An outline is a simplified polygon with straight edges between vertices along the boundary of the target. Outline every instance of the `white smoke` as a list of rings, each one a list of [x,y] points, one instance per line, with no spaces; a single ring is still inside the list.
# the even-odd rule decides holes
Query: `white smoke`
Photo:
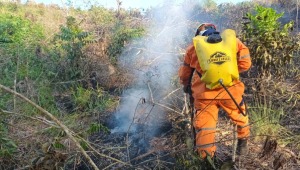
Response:
[[[191,25],[188,18],[190,12],[193,7],[193,3],[185,4],[185,6],[176,4],[169,1],[163,5],[152,10],[148,33],[136,43],[134,43],[125,50],[119,60],[120,67],[129,68],[131,73],[134,74],[136,84],[131,88],[125,91],[123,94],[119,109],[115,114],[119,126],[111,132],[127,132],[128,130],[132,131],[136,130],[134,124],[139,123],[155,124],[161,119],[165,119],[164,108],[156,103],[166,103],[166,95],[175,89],[172,85],[173,78],[177,76],[177,71],[179,67],[179,56],[182,57],[184,50],[179,46],[187,45],[186,37],[190,37],[190,43],[193,33],[189,32]],[[145,99],[146,103],[144,103],[142,99]],[[195,1],[186,1],[190,3]],[[137,44],[142,44],[138,46]]]

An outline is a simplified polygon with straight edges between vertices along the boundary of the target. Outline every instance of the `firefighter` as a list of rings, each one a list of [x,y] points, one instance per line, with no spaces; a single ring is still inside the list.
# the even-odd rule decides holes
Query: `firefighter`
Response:
[[[242,110],[245,114],[245,105],[242,97],[244,93],[244,84],[239,79],[239,74],[248,70],[251,65],[249,50],[236,36],[233,30],[228,29],[220,33],[216,31],[216,25],[209,23],[204,23],[199,26],[193,39],[193,43],[187,47],[183,63],[178,71],[181,85],[182,84],[185,93],[191,93],[194,99],[194,104],[195,110],[193,124],[196,132],[195,139],[198,154],[203,158],[209,156],[213,157],[216,151],[215,139],[216,127],[218,116],[219,107],[223,109],[237,126],[237,134],[238,139],[237,150],[237,155],[246,155],[248,151],[247,143],[250,133],[249,121],[247,115],[242,114]],[[220,82],[223,82],[227,89],[227,91],[221,86]]]

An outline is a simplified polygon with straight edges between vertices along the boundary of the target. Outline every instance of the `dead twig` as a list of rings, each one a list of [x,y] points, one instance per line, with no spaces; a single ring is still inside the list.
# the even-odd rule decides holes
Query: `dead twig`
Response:
[[[140,164],[138,164],[134,166],[139,166],[145,164],[145,163],[157,160],[157,159],[166,157],[176,153],[185,152],[189,149],[181,149],[179,150],[168,153],[164,154],[166,155],[160,155],[162,156],[159,155],[155,158],[146,160],[142,162],[138,163]],[[148,153],[147,155],[149,155]],[[140,157],[139,158],[140,160]]]
[[[185,116],[183,114],[167,106],[163,105],[159,103],[155,103],[157,102],[153,103],[157,105],[165,108],[178,114],[181,116]]]
[[[131,161],[130,160],[129,145],[129,132],[131,128],[131,126],[132,126],[134,122],[135,116],[136,115],[138,106],[142,99],[143,98],[141,98],[136,106],[135,110],[131,123],[128,128],[126,135],[126,140],[127,154],[129,164]]]
[[[151,98],[151,103],[152,101],[153,105],[157,105],[165,108],[169,110],[179,114],[179,115],[184,116],[183,114],[169,107],[154,101],[154,99],[151,87],[150,88],[150,83],[148,83],[148,86]]]
[[[232,161],[235,162],[236,155],[237,143],[236,144],[237,138],[237,124],[233,124],[233,139],[232,146],[233,150]]]
[[[77,135],[75,136],[85,142],[90,149],[97,154],[102,157],[110,159],[116,161],[116,163],[120,163],[122,164],[131,166],[130,164],[117,159],[103,154],[99,153],[94,147],[90,145],[88,141],[87,141],[81,137]]]
[[[0,113],[8,114],[12,114],[17,115],[28,118],[30,119],[39,121],[45,124],[49,125],[53,127],[59,128],[61,127],[56,126],[54,122],[50,121],[43,117],[34,117],[25,115],[20,113],[12,112],[0,109]]]
[[[131,161],[133,161],[141,159],[145,157],[154,153],[156,151],[151,151],[149,152],[148,152],[142,155],[136,157],[130,160]],[[108,169],[114,165],[115,165],[118,163],[116,162],[108,166],[103,169],[104,170]]]
[[[150,86],[150,83],[148,81],[148,85],[147,83],[149,90],[150,94],[152,103],[154,103],[154,100],[152,90]]]
[[[17,75],[19,68],[19,55],[17,55],[17,60],[16,71],[14,77],[14,91],[16,91],[17,87]],[[16,95],[14,95],[13,100],[14,105],[13,103],[14,112],[16,110],[15,106],[16,108]]]
[[[171,95],[177,91],[181,89],[182,88],[178,88],[174,90],[164,97],[163,100],[167,98]]]
[[[187,115],[189,115],[190,111],[189,107],[189,103],[187,99],[188,98],[188,94],[186,93],[185,92],[184,99],[184,106],[182,112],[182,114]]]

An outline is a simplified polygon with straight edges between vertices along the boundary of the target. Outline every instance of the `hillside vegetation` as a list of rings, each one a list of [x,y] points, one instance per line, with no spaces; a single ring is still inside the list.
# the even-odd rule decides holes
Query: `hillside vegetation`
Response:
[[[250,148],[252,153],[247,160],[242,160],[236,169],[299,169],[300,133],[300,86],[299,29],[297,1],[293,0],[289,3],[282,1],[257,1],[234,4],[226,3],[218,5],[212,0],[205,0],[201,5],[196,1],[188,1],[188,4],[182,4],[182,13],[186,13],[184,24],[178,21],[168,20],[168,16],[164,15],[170,4],[141,11],[137,9],[123,9],[121,4],[117,10],[94,5],[87,9],[76,9],[69,6],[64,8],[54,5],[0,1],[0,144],[0,169],[90,169],[166,169],[203,169],[202,162],[191,150],[189,143],[190,133],[186,124],[189,116],[183,114],[186,100],[181,90],[176,71],[164,72],[157,68],[166,62],[162,57],[172,59],[172,70],[178,70],[185,47],[190,43],[196,28],[202,22],[215,22],[219,30],[230,28],[236,30],[238,36],[250,49],[253,65],[249,71],[241,76],[247,87],[245,96],[250,117],[252,131]],[[126,99],[125,94],[134,87],[143,88],[150,91],[147,99],[140,98],[137,103],[129,103],[127,107],[134,106],[134,116],[144,110],[151,108],[144,121],[151,119],[150,112],[160,115],[154,118],[158,124],[138,123],[138,136],[129,140],[131,125],[137,122],[134,118],[127,120],[131,123],[127,133],[112,133],[119,121],[112,122],[114,115]],[[221,160],[231,156],[230,147],[232,139],[229,122],[225,117],[218,133],[218,143],[223,146],[225,155],[219,155]],[[160,41],[159,36],[165,36],[166,45],[157,47],[153,45],[154,52],[149,50],[152,42]],[[146,134],[155,129],[157,125],[160,129],[160,133],[154,134],[148,139]],[[266,147],[269,140],[275,144],[275,149]],[[146,147],[138,141],[145,141],[149,143]],[[148,107],[141,105],[146,102],[150,105]],[[185,31],[180,32],[183,26]]]

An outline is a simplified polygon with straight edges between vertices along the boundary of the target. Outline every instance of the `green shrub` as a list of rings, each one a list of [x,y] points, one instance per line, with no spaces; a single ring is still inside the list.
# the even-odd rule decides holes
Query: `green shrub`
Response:
[[[280,121],[284,114],[283,110],[279,108],[271,108],[273,107],[267,104],[256,103],[255,107],[251,107],[249,108],[251,117],[251,120],[254,124],[254,128],[253,128],[255,136],[266,135],[278,135],[278,133],[281,129],[285,128],[284,127],[280,125]]]
[[[144,33],[144,29],[142,28],[129,28],[123,24],[119,23],[119,25],[118,23],[113,31],[113,34],[111,42],[107,50],[107,53],[113,63],[116,63],[117,59],[117,58],[121,53],[125,45],[126,45],[130,42],[129,41],[135,38],[141,37]]]
[[[60,28],[60,32],[55,36],[54,41],[56,47],[54,50],[57,56],[59,56],[65,59],[66,64],[65,67],[65,71],[61,73],[60,77],[62,77],[66,80],[75,79],[81,77],[83,73],[79,67],[80,61],[83,58],[85,58],[85,55],[83,53],[83,47],[88,44],[95,42],[90,32],[86,32],[81,29],[75,18],[70,16],[71,17],[67,17],[67,21],[66,25],[62,25]]]
[[[247,13],[246,17],[244,17],[250,21],[244,23],[244,39],[247,43],[250,50],[253,63],[253,66],[256,68],[255,75],[264,76],[274,75],[278,77],[281,76],[287,75],[287,66],[291,63],[294,53],[299,49],[299,45],[298,40],[291,35],[291,30],[293,26],[293,20],[282,26],[278,20],[283,16],[283,13],[278,14],[274,9],[270,8],[266,8],[261,6],[257,6],[255,10],[255,14]]]
[[[267,102],[259,102],[258,99],[252,103],[252,107],[249,107],[250,120],[252,125],[252,133],[253,139],[259,141],[263,140],[266,136],[270,136],[277,139],[278,142],[283,145],[293,144],[293,145],[298,147],[300,146],[298,141],[299,136],[297,136],[282,123],[283,118],[287,116],[288,114],[283,110],[287,110],[284,105],[282,106],[276,106],[276,104],[271,101]]]
[[[115,108],[117,104],[117,100],[116,100],[111,96],[100,88],[99,88],[96,90],[90,89],[86,89],[81,86],[77,86],[79,87],[74,88],[72,94],[73,94],[73,98],[75,102],[76,106],[77,109],[82,110],[92,110],[95,112],[103,112],[109,110],[113,110],[113,108]]]
[[[89,133],[87,134],[92,134],[96,133],[100,131],[104,131],[106,133],[110,132],[109,131],[109,129],[105,126],[99,123],[91,123],[87,131]]]
[[[12,139],[7,138],[8,134],[7,128],[5,127],[3,123],[0,123],[0,158],[7,157],[9,157],[13,155],[17,148],[16,144],[11,140]]]
[[[26,94],[30,98],[35,96],[35,81],[40,78],[48,72],[45,69],[45,63],[36,54],[37,47],[40,46],[40,41],[44,38],[43,33],[42,27],[33,23],[30,21],[21,17],[10,15],[12,14],[4,14],[0,16],[0,53],[1,51],[0,59],[0,63],[3,63],[0,68],[0,74],[1,78],[0,83],[7,86],[12,87],[16,86],[17,93],[18,92]],[[6,109],[17,108],[16,106],[11,106],[13,102],[11,95],[3,95],[0,102],[2,107]],[[22,110],[22,104],[18,109]],[[22,86],[18,85],[22,83]]]
[[[83,87],[80,86],[75,89],[74,88],[73,96],[76,106],[78,109],[82,109],[86,108],[87,104],[90,102],[92,91],[88,89],[83,88]]]
[[[35,52],[37,47],[43,36],[42,28],[38,25],[33,24],[31,21],[22,18],[4,14],[0,16],[0,47],[1,53],[0,60],[5,61],[6,64],[0,68],[0,73],[2,78],[1,80],[2,84],[11,85],[13,82],[16,75],[18,80],[24,80],[26,76],[28,78],[34,79],[41,75],[44,72],[40,69],[44,68],[39,64],[42,64],[37,57]],[[30,73],[36,73],[34,75]]]

